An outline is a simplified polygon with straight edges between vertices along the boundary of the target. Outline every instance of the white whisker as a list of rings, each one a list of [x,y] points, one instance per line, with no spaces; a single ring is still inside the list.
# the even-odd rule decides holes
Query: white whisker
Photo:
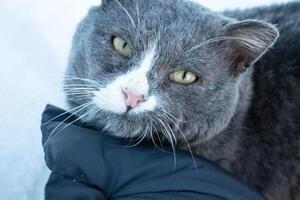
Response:
[[[70,91],[74,90],[72,91],[77,90],[79,91],[82,90],[80,91],[85,90],[90,90],[94,91],[96,89],[90,88],[75,88],[69,87],[71,88],[65,87],[63,88],[66,90],[70,90]]]
[[[140,14],[139,1],[136,1],[136,10],[138,22],[138,28],[140,25]]]
[[[153,129],[154,123],[153,125],[152,121],[150,121],[150,130],[151,138],[153,142],[153,143],[157,149],[158,149],[163,152],[165,151],[162,149],[162,144],[161,142],[161,147],[160,147],[157,145],[153,135]]]
[[[171,118],[168,117],[170,116],[165,115],[165,117],[167,117],[177,128],[183,137],[183,140],[184,138],[186,144],[187,144],[188,149],[191,155],[191,157],[193,161],[196,171],[198,171],[198,169],[193,153],[191,148],[186,137],[180,128],[178,124],[174,122]]]
[[[51,133],[47,141],[45,142],[44,147],[45,148],[48,143],[49,139],[56,135],[57,135],[67,128],[68,127],[78,121],[85,117],[93,112],[100,110],[96,107],[98,106],[95,106],[87,112],[81,116],[77,118],[71,122],[69,123],[58,131],[54,133],[54,132]]]
[[[141,142],[143,142],[147,135],[148,127],[148,125],[141,135],[142,136],[140,140],[136,143],[132,145],[126,147],[130,147],[130,148],[138,146]]]
[[[177,142],[172,140],[174,139],[171,134],[168,130],[166,126],[162,120],[158,118],[156,118],[161,124],[165,130],[168,137],[166,137],[170,139],[170,143],[173,151],[174,167],[176,167],[177,163],[176,153],[175,144],[174,142]],[[163,133],[164,133],[164,132],[162,129]]]
[[[64,81],[71,81],[78,80],[76,81],[80,80],[79,81],[87,82],[91,84],[94,84],[96,86],[100,86],[100,85],[97,81],[89,79],[76,77],[72,76],[65,76]]]
[[[156,134],[160,143],[162,151],[164,151],[163,146],[163,141],[161,139],[160,134],[159,134],[157,129],[154,123],[151,121],[151,125],[152,124]]]
[[[62,116],[77,110],[78,109],[79,109],[85,106],[85,104],[83,104],[81,105],[76,107],[68,110],[63,113],[59,115],[58,115],[50,120],[49,120],[41,125],[42,126],[43,126],[59,118],[59,117],[63,117]]]
[[[200,48],[209,44],[222,41],[231,40],[239,40],[245,42],[247,45],[249,42],[250,41],[245,38],[241,37],[237,37],[223,36],[225,37],[220,37],[209,39],[193,47],[187,51],[186,50],[186,54],[187,54],[196,49]]]
[[[66,118],[55,127],[57,128],[53,128],[55,129],[50,133],[50,136],[49,136],[47,141],[45,142],[44,147],[47,145],[48,141],[54,134],[57,129],[64,123],[69,119],[76,115],[78,113],[83,110],[89,106],[93,104],[93,102],[89,102],[82,105],[84,106],[82,107],[78,110],[77,111],[72,113],[71,115]]]
[[[134,27],[135,29],[136,27],[135,23],[133,19],[129,13],[121,3],[117,0],[115,0],[118,5],[122,8],[129,18],[131,22]]]

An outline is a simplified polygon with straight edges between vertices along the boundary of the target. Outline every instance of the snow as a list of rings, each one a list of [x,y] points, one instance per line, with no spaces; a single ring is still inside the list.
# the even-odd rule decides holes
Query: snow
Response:
[[[49,173],[44,164],[40,130],[40,116],[45,106],[48,102],[65,108],[64,99],[60,89],[62,78],[65,68],[72,37],[77,23],[86,13],[89,7],[100,4],[100,0],[45,0],[41,1],[33,0],[22,1],[16,0],[1,0],[0,15],[0,41],[0,95],[0,163],[0,186],[1,190],[0,195],[0,200],[43,200],[43,188],[47,180]],[[199,0],[202,4],[215,10],[222,10],[226,8],[242,8],[279,2],[287,2],[282,0],[245,0],[241,1],[227,0]]]

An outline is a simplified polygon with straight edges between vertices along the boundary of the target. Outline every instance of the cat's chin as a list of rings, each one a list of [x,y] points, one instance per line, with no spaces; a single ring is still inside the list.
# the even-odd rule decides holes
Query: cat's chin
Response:
[[[137,113],[132,110],[128,110],[127,112],[123,113],[116,113],[102,110],[97,113],[92,114],[86,117],[83,121],[93,128],[98,129],[104,130],[107,134],[119,137],[126,138],[130,138],[137,137],[147,129],[147,122],[151,121],[151,113],[149,112],[141,113]]]

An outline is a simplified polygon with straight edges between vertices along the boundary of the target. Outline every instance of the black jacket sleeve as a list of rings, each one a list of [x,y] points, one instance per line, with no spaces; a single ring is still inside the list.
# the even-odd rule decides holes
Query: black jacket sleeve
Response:
[[[50,176],[48,182],[46,186],[45,194],[47,199],[68,200],[105,200],[107,199],[102,191],[98,189],[88,185],[79,182],[75,179],[71,177],[67,177],[63,175],[53,172]]]
[[[131,147],[128,141],[112,137],[104,132],[94,130],[76,123],[69,125],[69,123],[74,121],[70,115],[52,106],[48,106],[43,115],[43,123],[42,127],[45,158],[47,165],[52,172],[45,190],[45,196],[46,200],[95,200],[109,199],[116,200],[147,199],[172,200],[227,200],[262,200],[264,198],[247,186],[236,179],[228,173],[203,158],[195,156],[195,163],[188,152],[176,151],[176,162],[175,164],[171,148],[166,147],[164,152],[157,149],[150,143],[144,143],[137,146]],[[62,126],[57,133],[53,132],[58,125]],[[63,122],[68,117],[70,119]]]

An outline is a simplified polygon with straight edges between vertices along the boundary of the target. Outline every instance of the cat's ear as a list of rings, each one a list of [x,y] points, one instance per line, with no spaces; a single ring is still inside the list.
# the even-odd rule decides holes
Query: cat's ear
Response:
[[[233,70],[236,72],[242,72],[246,70],[250,66],[254,64],[259,58],[266,53],[269,48],[273,46],[279,36],[279,32],[274,25],[265,22],[254,20],[247,20],[233,23],[226,26],[225,37],[228,37],[230,44],[230,56],[232,63]]]

